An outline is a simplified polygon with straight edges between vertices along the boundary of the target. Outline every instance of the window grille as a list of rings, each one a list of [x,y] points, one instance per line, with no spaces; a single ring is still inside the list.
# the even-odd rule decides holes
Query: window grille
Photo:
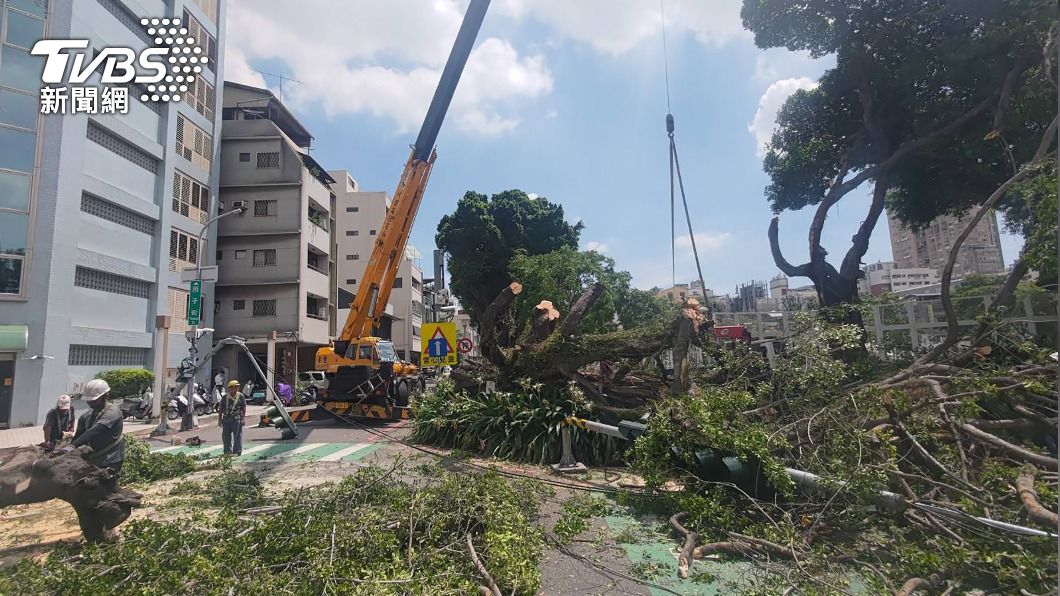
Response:
[[[253,309],[252,316],[257,317],[263,317],[276,316],[276,299],[268,299],[264,300],[253,300]]]
[[[75,270],[75,286],[84,288],[147,299],[150,295],[151,283],[146,281],[123,276],[81,266],[77,266]]]
[[[155,157],[140,149],[97,124],[91,121],[88,123],[87,138],[116,154],[154,174],[158,174],[159,162]]]
[[[176,149],[177,153],[192,163],[199,166],[208,171],[211,165],[212,155],[212,136],[188,120],[182,115],[178,114],[176,130]]]
[[[273,216],[277,215],[277,200],[254,200],[254,217]]]
[[[135,366],[142,367],[146,365],[147,349],[143,348],[71,344],[69,348],[69,365],[74,366]]]
[[[261,169],[268,168],[279,168],[279,152],[259,152],[257,155],[257,168]]]
[[[188,87],[188,92],[183,96],[186,102],[209,121],[213,121],[214,117],[215,93],[215,88],[200,75],[194,79]]]
[[[276,249],[262,249],[253,251],[253,267],[276,266]]]
[[[172,229],[170,236],[170,246],[169,251],[170,263],[169,271],[178,271],[190,266],[195,266],[198,262],[199,250],[198,239],[178,230]]]
[[[171,319],[170,333],[183,333],[188,330],[187,317],[187,311],[190,291],[172,287],[167,289],[167,312]]]
[[[124,208],[120,206],[88,194],[82,193],[81,210],[86,213],[148,235],[154,234],[154,221],[147,217]]]
[[[217,70],[212,65],[216,63],[217,55],[217,43],[215,38],[209,34],[204,26],[185,9],[183,12],[183,21],[189,31],[189,35],[203,51],[208,59],[211,70]],[[213,14],[217,14],[215,10]]]
[[[182,214],[205,225],[209,218],[209,188],[180,171],[174,169],[172,207],[173,211]]]

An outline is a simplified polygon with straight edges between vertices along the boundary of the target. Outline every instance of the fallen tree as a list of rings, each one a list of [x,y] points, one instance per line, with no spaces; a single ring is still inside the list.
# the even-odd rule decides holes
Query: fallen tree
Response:
[[[75,510],[85,540],[95,542],[109,538],[111,530],[123,522],[130,516],[132,509],[140,506],[141,495],[131,490],[119,487],[112,471],[92,465],[85,458],[91,449],[83,447],[64,455],[49,455],[38,447],[21,447],[0,450],[0,508],[15,505],[35,503],[58,499],[68,502]]]
[[[620,410],[625,415],[642,410],[667,392],[680,393],[691,388],[687,359],[691,345],[704,345],[713,323],[708,317],[709,311],[694,299],[689,299],[673,310],[645,325],[604,333],[579,333],[579,326],[605,291],[605,286],[598,282],[588,286],[564,316],[547,300],[539,302],[535,308],[529,330],[516,340],[516,334],[506,333],[505,313],[523,290],[521,283],[513,282],[500,292],[484,311],[479,331],[485,360],[468,359],[453,374],[458,389],[483,390],[487,381],[493,381],[499,389],[515,389],[525,380],[559,388],[574,382],[601,412]],[[673,381],[642,364],[673,348]]]

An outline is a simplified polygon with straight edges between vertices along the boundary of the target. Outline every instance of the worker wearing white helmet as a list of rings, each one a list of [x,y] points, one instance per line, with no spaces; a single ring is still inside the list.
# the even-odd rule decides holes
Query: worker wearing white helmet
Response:
[[[77,447],[86,445],[92,448],[92,452],[85,458],[99,467],[109,468],[115,472],[112,479],[115,483],[124,461],[123,416],[120,409],[115,405],[108,403],[106,396],[110,389],[108,383],[101,379],[92,379],[85,384],[82,397],[91,409],[79,418],[72,446]]]

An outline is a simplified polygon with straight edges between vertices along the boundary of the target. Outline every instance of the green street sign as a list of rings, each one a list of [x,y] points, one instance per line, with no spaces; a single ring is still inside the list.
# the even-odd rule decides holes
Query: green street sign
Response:
[[[198,325],[200,321],[201,309],[201,280],[190,281],[190,294],[187,315],[189,325]]]

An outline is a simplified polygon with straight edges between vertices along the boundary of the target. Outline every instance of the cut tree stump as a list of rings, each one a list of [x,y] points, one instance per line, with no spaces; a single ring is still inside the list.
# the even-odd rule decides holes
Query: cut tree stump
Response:
[[[523,288],[517,281],[501,291],[485,311],[480,326],[480,344],[487,361],[467,359],[452,373],[457,389],[480,389],[487,380],[495,382],[498,389],[517,390],[521,378],[549,386],[564,386],[573,382],[581,388],[596,409],[629,413],[641,412],[667,393],[687,392],[691,385],[687,358],[691,347],[711,340],[709,311],[693,299],[686,300],[680,307],[651,323],[631,329],[602,333],[579,333],[579,326],[606,289],[600,282],[589,286],[565,314],[559,312],[550,300],[542,300],[536,306],[521,343],[514,342],[515,333],[503,333],[504,316]],[[656,356],[671,347],[674,353],[674,379],[672,383],[659,378],[657,374],[630,374],[635,364]],[[590,365],[602,362],[611,364],[621,362],[621,374],[596,373]]]
[[[89,463],[84,456],[92,451],[86,447],[79,448],[67,454],[52,456],[36,446],[0,449],[0,507],[43,502],[58,498],[67,502],[75,509],[84,539],[93,542],[109,539],[111,530],[123,522],[130,516],[132,509],[140,506],[142,496],[138,493],[118,486],[111,471]]]

